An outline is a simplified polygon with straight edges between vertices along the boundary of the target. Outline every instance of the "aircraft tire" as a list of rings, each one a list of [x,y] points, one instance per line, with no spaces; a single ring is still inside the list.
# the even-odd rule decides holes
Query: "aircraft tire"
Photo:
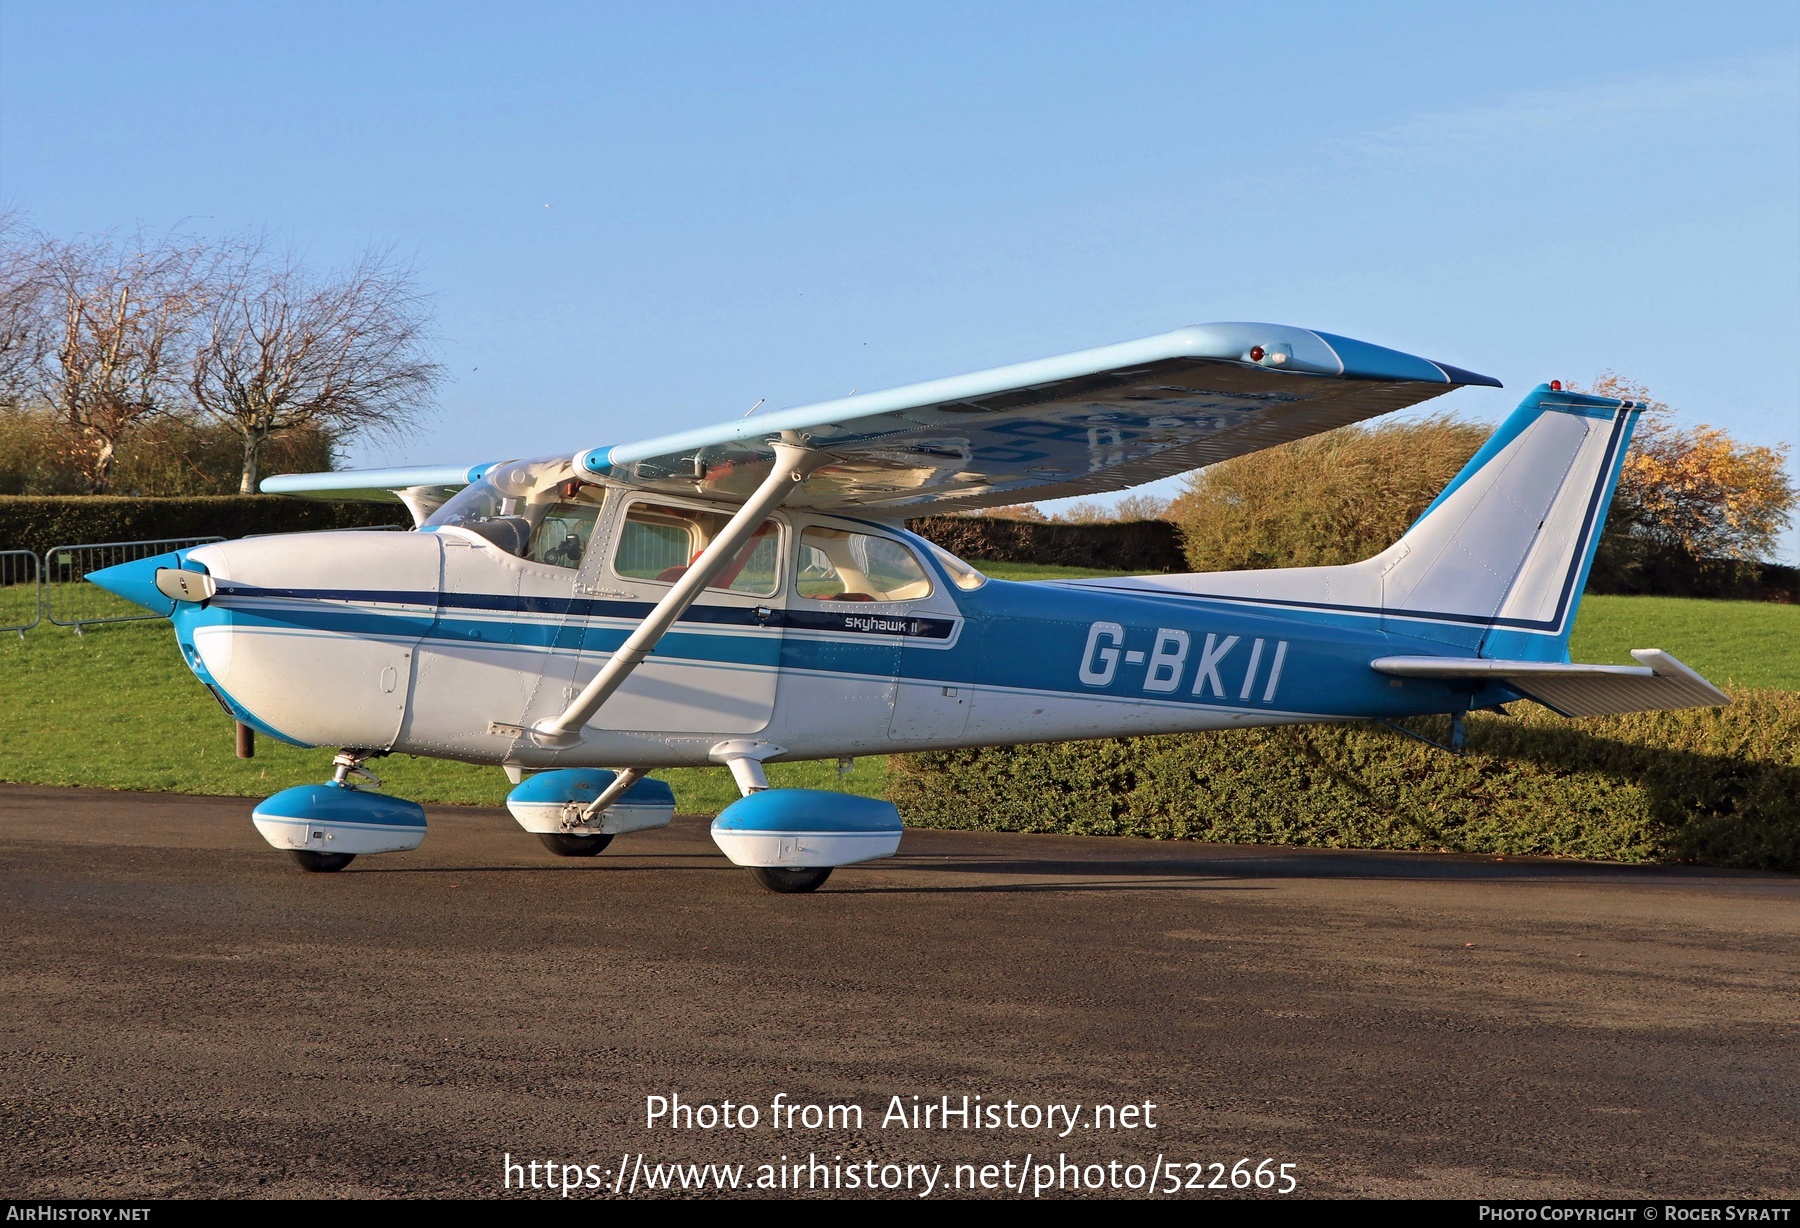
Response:
[[[597,855],[606,848],[613,838],[611,834],[577,835],[562,833],[539,833],[539,839],[547,849],[558,856],[571,857],[585,857]]]
[[[355,858],[356,854],[324,853],[301,849],[289,849],[291,856],[301,869],[310,873],[324,873],[340,871],[349,865]]]
[[[818,867],[795,869],[768,867],[754,867],[752,873],[758,883],[771,892],[786,894],[814,892],[825,882],[832,872],[832,867]]]

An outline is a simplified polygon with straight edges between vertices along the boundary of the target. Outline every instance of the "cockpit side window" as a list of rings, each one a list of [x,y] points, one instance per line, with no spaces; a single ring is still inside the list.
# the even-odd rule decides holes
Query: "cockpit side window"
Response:
[[[579,567],[591,538],[601,509],[599,503],[579,502],[559,502],[548,507],[534,530],[526,557],[537,562],[572,569]]]
[[[929,596],[932,586],[928,574],[915,555],[903,544],[891,538],[819,526],[808,526],[801,535],[796,589],[802,597],[834,602],[874,602],[915,600]]]

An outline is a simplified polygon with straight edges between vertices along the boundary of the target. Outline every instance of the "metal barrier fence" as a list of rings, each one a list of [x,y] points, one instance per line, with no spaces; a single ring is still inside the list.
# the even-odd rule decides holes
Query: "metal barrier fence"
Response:
[[[64,545],[46,552],[41,580],[43,596],[41,611],[54,624],[72,627],[79,634],[85,625],[149,619],[160,617],[84,580],[93,571],[170,552],[177,549],[221,541],[223,537],[213,536],[131,542]]]
[[[42,620],[42,566],[37,556],[29,551],[9,550],[0,552],[0,632],[15,631],[21,636]]]

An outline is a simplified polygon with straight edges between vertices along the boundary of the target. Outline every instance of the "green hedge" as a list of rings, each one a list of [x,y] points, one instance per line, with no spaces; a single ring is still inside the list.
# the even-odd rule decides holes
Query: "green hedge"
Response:
[[[0,496],[0,550],[28,550],[41,555],[62,545],[205,536],[233,538],[247,535],[413,523],[410,515],[401,503],[324,502],[265,495],[138,498],[118,496]]]
[[[1187,571],[1178,528],[1170,522],[1159,521],[1083,524],[1050,523],[999,518],[942,515],[907,520],[907,527],[962,558],[1123,571],[1144,574]]]
[[[1339,847],[1552,855],[1625,861],[1693,862],[1724,867],[1800,870],[1800,693],[1743,689],[1728,708],[1566,721],[1532,704],[1514,705],[1509,716],[1477,714],[1469,720],[1469,753],[1457,758],[1374,724],[1312,726],[953,751],[895,757],[888,789],[909,825]],[[1420,721],[1415,728],[1443,737],[1446,721]]]
[[[117,496],[0,496],[0,550],[22,549],[41,554],[59,545],[199,536],[237,537],[257,534],[412,523],[408,511],[400,503],[328,502],[261,495],[255,496],[135,497]],[[1166,521],[1083,524],[1048,523],[973,516],[928,516],[907,521],[908,528],[967,559],[1125,571],[1140,574],[1186,571],[1179,528]],[[1597,568],[1588,591],[1800,601],[1800,571],[1772,564],[1742,564],[1712,561],[1684,569],[1665,559],[1655,567],[1630,571],[1630,582],[1609,579],[1613,572]]]
[[[0,496],[0,549],[22,549],[41,554],[60,545],[199,536],[241,537],[245,535],[396,524],[411,525],[410,515],[400,503],[327,502],[261,495],[255,496],[139,497],[107,496]],[[993,518],[937,516],[908,521],[908,527],[956,554],[971,558],[1153,573],[1183,569],[1182,558],[1175,526],[1158,521],[1089,525],[1050,524]]]

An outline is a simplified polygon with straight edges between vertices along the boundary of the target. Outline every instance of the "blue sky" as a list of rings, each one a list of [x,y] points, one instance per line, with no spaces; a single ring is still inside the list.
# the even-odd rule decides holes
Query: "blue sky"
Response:
[[[1434,404],[1491,420],[1535,382],[1617,370],[1646,382],[1691,421],[1713,421],[1754,442],[1800,441],[1800,7],[1789,4],[788,5],[118,4],[0,0],[0,199],[52,233],[177,226],[204,234],[263,227],[328,265],[366,244],[394,245],[436,295],[442,357],[453,374],[432,427],[401,446],[355,450],[356,463],[473,460],[602,445],[739,415],[760,397],[779,407],[1217,320],[1262,319],[1325,328],[1495,374],[1507,391],[1463,390]]]

